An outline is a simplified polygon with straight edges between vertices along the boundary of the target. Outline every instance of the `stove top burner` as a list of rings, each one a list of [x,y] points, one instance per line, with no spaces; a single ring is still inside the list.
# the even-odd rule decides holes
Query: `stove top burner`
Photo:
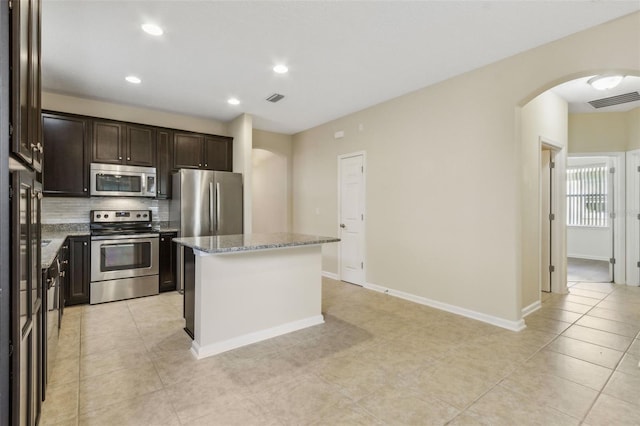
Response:
[[[152,214],[150,210],[92,210],[90,213],[90,230],[92,236],[115,235],[125,235],[158,232],[157,228],[152,225]]]

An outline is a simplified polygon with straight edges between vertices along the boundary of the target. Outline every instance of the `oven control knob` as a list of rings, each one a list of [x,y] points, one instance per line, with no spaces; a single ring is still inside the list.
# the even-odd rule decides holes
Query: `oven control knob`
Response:
[[[139,214],[137,214],[136,217],[139,218],[142,216]]]
[[[108,218],[109,216],[110,215],[106,214],[105,213],[104,218]]]
[[[96,217],[97,218],[99,218],[97,219],[101,218],[101,214],[97,214]]]
[[[145,217],[146,219],[147,215],[146,213],[142,215],[144,216],[142,217]]]

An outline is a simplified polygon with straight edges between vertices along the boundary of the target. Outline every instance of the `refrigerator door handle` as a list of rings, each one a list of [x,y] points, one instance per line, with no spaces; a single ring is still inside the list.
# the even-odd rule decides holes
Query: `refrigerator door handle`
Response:
[[[209,184],[209,218],[210,222],[209,231],[213,233],[214,231],[214,197],[213,184],[211,181]]]
[[[221,219],[221,206],[220,199],[222,194],[221,193],[221,189],[220,182],[217,182],[216,185],[216,233],[219,231]]]

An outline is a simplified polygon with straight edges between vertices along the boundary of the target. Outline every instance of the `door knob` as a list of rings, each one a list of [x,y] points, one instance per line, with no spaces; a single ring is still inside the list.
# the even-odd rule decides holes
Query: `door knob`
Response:
[[[346,228],[346,225],[344,224],[340,224],[341,229],[342,228]]]

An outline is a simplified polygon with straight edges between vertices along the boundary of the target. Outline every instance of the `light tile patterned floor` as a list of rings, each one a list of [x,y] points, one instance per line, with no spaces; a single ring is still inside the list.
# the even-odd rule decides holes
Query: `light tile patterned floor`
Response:
[[[83,425],[399,425],[640,425],[640,288],[592,283],[572,283],[569,295],[543,294],[543,308],[526,318],[528,329],[516,333],[340,282],[323,279],[323,310],[327,323],[196,362],[189,353],[190,341],[182,329],[182,297],[176,293],[100,305],[67,308],[64,315],[58,355],[40,424]]]

